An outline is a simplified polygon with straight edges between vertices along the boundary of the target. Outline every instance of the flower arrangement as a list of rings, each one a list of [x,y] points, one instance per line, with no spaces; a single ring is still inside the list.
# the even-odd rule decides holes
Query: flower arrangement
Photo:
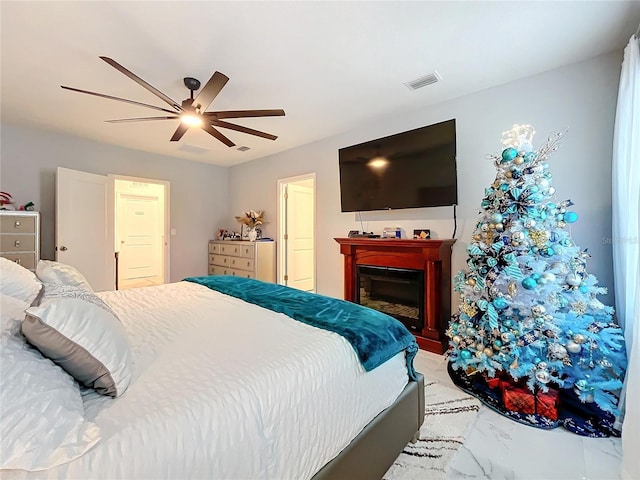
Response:
[[[248,226],[250,229],[254,229],[256,226],[264,224],[263,215],[264,217],[264,211],[257,211],[251,210],[244,213],[244,216],[237,216],[235,217],[238,222]]]

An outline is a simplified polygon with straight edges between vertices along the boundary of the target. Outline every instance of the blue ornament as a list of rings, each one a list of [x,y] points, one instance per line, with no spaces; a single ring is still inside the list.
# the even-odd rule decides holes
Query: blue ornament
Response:
[[[530,277],[526,277],[521,282],[523,287],[528,290],[532,290],[536,288],[537,284],[536,280]]]
[[[490,218],[492,223],[498,223],[502,222],[503,218],[502,214],[495,212],[497,213],[493,213]]]
[[[517,150],[515,148],[509,147],[502,151],[502,159],[501,163],[506,163],[514,159],[518,154]]]
[[[506,301],[501,297],[496,297],[492,302],[495,308],[498,309],[503,309],[507,307],[508,305]]]
[[[574,223],[576,222],[578,218],[578,214],[574,212],[569,211],[564,214],[564,221],[567,223]]]
[[[465,360],[466,360],[470,359],[472,355],[470,351],[465,349],[465,350],[460,351],[460,356]]]
[[[511,319],[507,319],[503,321],[503,325],[508,328],[509,328],[513,325],[513,321]]]
[[[565,238],[559,243],[562,245],[567,247],[571,246],[571,240],[567,238]]]
[[[509,185],[505,183],[504,183],[500,185],[500,189],[504,192],[508,191],[509,189]]]
[[[579,287],[579,291],[582,293],[586,294],[588,291],[588,289],[586,285],[582,285]]]
[[[557,242],[558,240],[558,236],[556,232],[552,232],[550,236],[550,241],[553,242]]]
[[[540,278],[540,274],[536,273],[534,273],[529,276],[535,280],[538,280]]]

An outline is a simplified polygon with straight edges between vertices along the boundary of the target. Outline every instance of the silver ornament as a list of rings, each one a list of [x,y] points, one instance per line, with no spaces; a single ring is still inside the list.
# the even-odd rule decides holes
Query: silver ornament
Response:
[[[572,340],[568,340],[566,344],[566,350],[571,353],[575,354],[579,353],[582,349],[581,345],[577,343]]]
[[[551,378],[549,372],[546,370],[537,370],[535,374],[535,378],[541,383],[545,384],[550,382]]]
[[[548,348],[549,356],[554,359],[562,359],[566,357],[567,355],[567,349],[562,345],[558,343],[551,343]]]
[[[568,285],[573,286],[579,286],[582,280],[579,275],[574,274],[570,274],[565,277],[565,281]]]
[[[461,337],[457,335],[453,336],[452,340],[455,344],[459,344],[461,340]]]
[[[534,305],[536,306],[532,307],[532,312],[533,316],[538,317],[543,316],[546,312],[546,310],[544,306],[540,305]]]

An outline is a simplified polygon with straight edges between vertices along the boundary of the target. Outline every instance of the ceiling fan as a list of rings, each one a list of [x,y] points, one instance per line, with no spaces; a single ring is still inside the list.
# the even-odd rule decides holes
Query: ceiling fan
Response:
[[[228,129],[268,139],[275,140],[277,136],[246,127],[227,122],[222,119],[275,116],[284,116],[285,112],[281,109],[261,110],[205,111],[210,105],[228,81],[228,76],[216,71],[194,99],[194,92],[200,88],[201,84],[197,79],[190,77],[184,78],[184,84],[190,91],[190,98],[178,103],[109,57],[100,56],[101,59],[152,93],[169,105],[173,110],[131,100],[60,85],[63,89],[91,95],[132,104],[161,111],[172,115],[163,116],[106,120],[110,123],[119,123],[179,119],[180,123],[169,141],[179,141],[190,127],[198,127],[216,138],[229,147],[236,146],[233,142],[214,127]]]

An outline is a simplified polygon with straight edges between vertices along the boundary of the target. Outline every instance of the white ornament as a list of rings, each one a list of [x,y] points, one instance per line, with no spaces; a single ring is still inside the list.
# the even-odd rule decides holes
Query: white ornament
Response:
[[[581,345],[577,343],[572,340],[568,340],[566,344],[566,350],[571,353],[575,353],[573,354],[579,353],[582,349]]]

